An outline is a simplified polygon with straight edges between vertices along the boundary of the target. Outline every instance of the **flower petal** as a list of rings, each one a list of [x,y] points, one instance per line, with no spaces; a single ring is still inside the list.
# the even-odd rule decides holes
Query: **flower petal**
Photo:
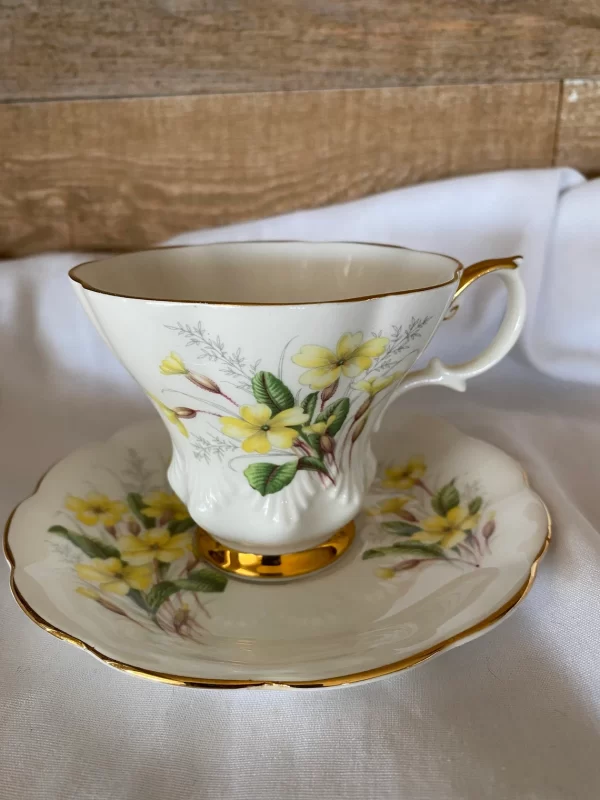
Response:
[[[164,375],[168,375],[187,374],[188,371],[183,362],[180,356],[173,352],[171,352],[169,356],[162,361],[159,368],[161,373]]]
[[[129,534],[119,538],[117,542],[119,549],[124,557],[129,561],[129,555],[138,552],[145,552],[147,549],[146,545],[137,537]]]
[[[77,496],[68,495],[65,501],[65,508],[71,511],[76,512],[82,511],[88,509],[88,502],[82,498],[76,497]]]
[[[358,390],[366,392],[369,394],[373,394],[374,383],[372,379],[362,380],[357,382],[353,384],[353,387]]]
[[[308,385],[315,390],[321,390],[331,385],[339,378],[341,371],[341,366],[325,366],[312,369],[302,374],[299,379],[299,383],[303,385]]]
[[[220,421],[222,433],[233,438],[240,439],[245,439],[251,436],[257,432],[257,428],[255,425],[251,425],[243,420],[236,417],[221,417]]]
[[[123,556],[129,565],[135,566],[148,565],[155,561],[157,550],[148,548],[146,549],[136,552],[123,553]]]
[[[425,519],[421,520],[420,525],[424,531],[441,533],[448,530],[449,526],[448,518],[436,515]]]
[[[97,568],[91,564],[85,564],[79,563],[74,566],[79,577],[84,580],[96,583],[100,583],[101,581],[106,580],[107,576],[112,574]]]
[[[455,506],[447,512],[446,516],[450,527],[454,528],[463,527],[463,523],[468,516],[468,510],[459,506]]]
[[[294,407],[282,411],[275,415],[269,423],[271,429],[293,425],[301,425],[308,421],[308,416],[301,407]]]
[[[148,590],[153,580],[153,571],[151,566],[146,565],[144,566],[127,566],[123,571],[123,579],[133,588],[142,591]]]
[[[421,531],[414,534],[409,538],[412,540],[428,544],[435,544],[439,542],[444,538],[442,533],[429,532],[425,531]]]
[[[354,357],[353,356],[342,365],[342,371],[346,377],[356,377],[371,366],[372,362],[370,358],[363,356]]]
[[[157,546],[162,546],[168,543],[170,539],[170,534],[168,530],[157,528],[146,530],[139,534],[137,538],[139,543],[142,543],[146,545]]]
[[[441,544],[443,548],[449,549],[464,541],[466,537],[466,533],[460,530],[454,530],[442,538]]]
[[[86,509],[81,511],[76,514],[78,520],[84,524],[90,526],[96,525],[100,516],[90,509]]]
[[[372,358],[377,357],[383,354],[389,342],[389,339],[385,337],[377,337],[369,340],[357,347],[353,354],[356,356],[367,356]]]
[[[155,556],[157,560],[163,563],[171,563],[185,556],[186,552],[183,548],[172,548],[174,549],[168,548],[162,549],[155,551]]]
[[[124,580],[118,579],[113,580],[105,582],[100,584],[100,588],[105,591],[123,596],[127,595],[130,587],[128,585]]]
[[[249,453],[254,452],[262,454],[266,454],[271,450],[271,446],[267,437],[267,432],[259,430],[249,437],[244,440],[242,444],[242,449]],[[295,431],[293,432],[297,435]]]
[[[292,361],[299,366],[304,367],[323,367],[329,364],[334,364],[338,360],[333,352],[327,348],[313,345],[306,345],[301,347],[300,351],[292,357]]]
[[[240,406],[240,415],[244,421],[258,429],[270,421],[272,414],[271,410],[266,404],[257,404],[253,405]]]
[[[291,428],[280,427],[278,428],[272,429],[265,433],[269,442],[273,447],[281,449],[287,449],[291,448],[293,443],[298,437],[298,432]]]
[[[360,331],[354,334],[348,333],[341,336],[336,347],[337,360],[346,359],[351,356],[361,343],[363,339],[363,335]]]
[[[171,536],[168,544],[168,548],[177,548],[190,549],[192,542],[192,536],[190,532],[185,532]]]

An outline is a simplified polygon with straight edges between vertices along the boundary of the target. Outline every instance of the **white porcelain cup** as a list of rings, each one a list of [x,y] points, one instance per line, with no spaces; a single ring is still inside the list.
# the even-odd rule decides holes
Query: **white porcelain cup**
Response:
[[[173,457],[168,473],[171,486],[199,525],[225,546],[247,553],[283,554],[315,547],[356,516],[377,468],[369,442],[391,398],[415,386],[438,385],[464,391],[466,380],[492,367],[511,349],[523,325],[525,312],[524,288],[515,270],[515,257],[490,260],[465,268],[452,257],[393,246],[353,243],[253,242],[156,249],[87,263],[71,269],[70,276],[80,301],[110,347],[147,393],[164,420],[173,442]],[[477,358],[458,366],[447,366],[435,358],[420,372],[409,371],[462,291],[475,279],[497,269],[509,295],[505,316],[495,340]]]

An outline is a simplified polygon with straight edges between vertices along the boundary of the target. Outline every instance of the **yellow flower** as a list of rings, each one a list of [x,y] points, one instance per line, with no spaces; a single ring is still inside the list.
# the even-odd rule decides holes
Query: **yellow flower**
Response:
[[[422,457],[417,456],[412,458],[403,466],[393,466],[385,470],[385,474],[386,478],[382,481],[382,487],[399,490],[406,490],[412,488],[418,480],[422,478],[426,471],[426,466]]]
[[[393,579],[396,575],[396,571],[392,568],[380,567],[375,570],[375,575],[379,578],[385,580]]]
[[[175,494],[169,494],[163,491],[154,491],[142,498],[143,506],[142,512],[145,516],[153,518],[160,518],[168,514],[170,519],[179,520],[187,519],[189,515],[187,508]]]
[[[175,425],[185,437],[189,437],[189,433],[179,417],[174,410],[168,407],[153,395],[149,393],[149,396],[162,412],[168,421]]]
[[[363,335],[360,331],[354,334],[347,333],[341,336],[337,344],[335,352],[321,346],[309,345],[302,346],[300,350],[291,360],[299,366],[311,368],[300,376],[299,382],[304,385],[308,385],[315,390],[321,390],[334,383],[342,373],[347,377],[356,377],[367,369],[371,367],[373,358],[381,356],[385,350],[389,340],[382,337],[374,338],[362,343]]]
[[[121,537],[118,541],[119,548],[124,559],[134,565],[146,565],[155,560],[165,563],[171,563],[184,556],[191,548],[192,539],[190,531],[172,536],[168,530],[156,528],[144,531],[137,536],[129,535]]]
[[[91,526],[100,523],[106,526],[112,526],[119,522],[127,509],[126,505],[119,501],[111,501],[106,495],[93,492],[89,492],[85,498],[80,498],[75,496],[69,495],[65,502],[65,507],[69,510],[75,513],[78,520],[84,524]]]
[[[320,435],[323,435],[336,419],[336,415],[333,414],[328,417],[327,421],[317,422],[303,428],[303,432],[308,434],[313,433]]]
[[[308,416],[301,407],[294,407],[280,412],[273,417],[271,411],[267,405],[261,404],[243,406],[239,409],[241,418],[231,417],[221,417],[220,421],[223,433],[228,436],[242,440],[242,449],[249,453],[253,452],[264,454],[270,452],[272,446],[281,449],[289,449],[298,436],[298,432],[292,426],[301,425],[308,420]]]
[[[391,375],[386,377],[378,377],[366,379],[359,381],[354,384],[354,388],[358,389],[365,392],[370,396],[374,396],[388,387],[393,383],[401,379],[405,374],[401,372],[396,372]]]
[[[422,530],[412,535],[410,539],[429,544],[439,544],[444,548],[451,548],[460,543],[466,538],[467,532],[473,529],[478,524],[479,514],[470,515],[467,509],[456,506],[448,511],[445,516],[436,515],[422,520],[419,524]]]
[[[83,586],[78,586],[75,591],[79,594],[87,598],[94,600],[99,600],[100,596],[98,592],[90,588]]]
[[[150,566],[132,566],[124,564],[121,560],[115,557],[105,559],[95,558],[88,564],[76,564],[77,573],[81,579],[98,584],[100,589],[109,592],[120,595],[127,595],[130,589],[144,591],[151,586],[153,574]],[[79,593],[91,597],[91,590]]]
[[[397,496],[386,500],[373,507],[367,509],[366,513],[372,516],[390,514],[396,514],[401,511],[411,498],[402,496]]]
[[[169,356],[162,361],[160,365],[160,372],[164,375],[186,375],[189,371],[185,366],[180,356],[173,352],[171,352]]]

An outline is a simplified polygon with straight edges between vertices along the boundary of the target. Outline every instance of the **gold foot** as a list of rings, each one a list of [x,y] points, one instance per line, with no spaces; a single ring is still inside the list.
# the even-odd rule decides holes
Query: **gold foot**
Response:
[[[196,532],[195,551],[206,561],[219,569],[242,578],[268,581],[292,579],[315,572],[331,565],[346,551],[352,542],[355,534],[355,523],[351,521],[320,545],[303,551],[279,555],[266,555],[243,553],[229,548],[219,543],[208,533],[199,527]]]

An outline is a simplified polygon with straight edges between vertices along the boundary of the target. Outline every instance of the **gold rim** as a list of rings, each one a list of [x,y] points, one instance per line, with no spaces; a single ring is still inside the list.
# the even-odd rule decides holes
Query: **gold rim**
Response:
[[[429,251],[422,251],[397,245],[366,242],[322,242],[299,240],[247,240],[249,241],[218,242],[194,245],[178,245],[147,249],[84,262],[71,268],[68,273],[69,278],[80,285],[87,291],[108,296],[141,301],[179,304],[210,305],[226,307],[294,307],[312,305],[326,305],[364,301],[427,291],[451,285],[460,280],[465,266],[455,258],[446,254]],[[226,302],[222,301],[158,298],[139,295],[127,295],[100,289],[95,287],[77,275],[77,270],[88,265],[111,261],[115,258],[132,255],[177,249],[204,248],[221,245],[247,245],[250,244],[343,244],[395,249],[420,253],[447,258],[457,264],[453,278],[438,284],[393,292],[387,292],[371,295],[331,300],[281,303],[255,302]]]
[[[305,576],[327,568],[337,561],[348,549],[354,540],[355,532],[355,522],[351,521],[338,530],[325,541],[314,547],[300,551],[277,555],[268,555],[243,552],[227,547],[216,540],[206,531],[200,527],[196,528],[195,544],[198,552],[206,562],[223,572],[242,578],[263,583],[286,581]]]
[[[148,670],[113,659],[82,640],[58,628],[39,615],[29,604],[16,585],[15,576],[16,563],[9,542],[10,526],[18,509],[36,494],[52,467],[50,467],[41,477],[31,495],[16,506],[8,517],[3,534],[3,551],[10,568],[10,587],[17,604],[36,625],[57,638],[70,643],[90,653],[108,665],[128,674],[172,685],[201,688],[234,689],[263,687],[287,689],[292,688],[306,689],[329,688],[357,683],[385,676],[411,668],[449,649],[464,640],[493,626],[509,614],[528,594],[534,582],[539,564],[549,545],[552,534],[551,518],[545,503],[538,497],[545,510],[547,519],[547,532],[543,545],[532,563],[528,577],[520,588],[511,598],[485,619],[463,631],[427,649],[399,661],[362,671],[318,680],[302,681],[255,680],[233,680],[182,676]],[[527,476],[524,472],[526,486],[530,486]]]

